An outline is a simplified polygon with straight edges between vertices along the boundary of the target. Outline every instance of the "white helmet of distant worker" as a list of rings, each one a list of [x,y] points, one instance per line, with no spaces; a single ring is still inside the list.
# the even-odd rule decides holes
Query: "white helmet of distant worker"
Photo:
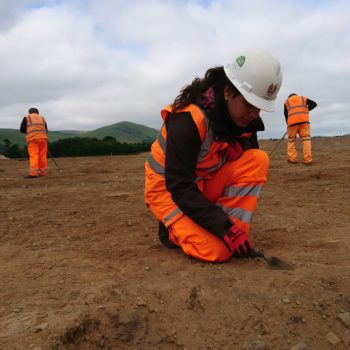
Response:
[[[279,61],[269,53],[261,49],[250,49],[238,55],[232,63],[229,63],[224,66],[224,71],[231,82],[239,91],[248,102],[259,109],[269,112],[273,112],[275,109],[275,102],[277,95],[282,83],[282,73]]]

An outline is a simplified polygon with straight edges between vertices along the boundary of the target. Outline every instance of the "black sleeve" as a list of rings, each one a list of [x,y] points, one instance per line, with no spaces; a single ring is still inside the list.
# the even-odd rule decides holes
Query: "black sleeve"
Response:
[[[316,102],[312,100],[307,98],[306,105],[307,103],[308,109],[309,111],[313,110],[317,105],[317,103]]]
[[[48,129],[46,121],[45,122],[45,126],[47,133],[48,131]]]
[[[20,132],[22,133],[26,133],[27,129],[27,121],[26,117],[24,117],[21,123],[20,128]]]
[[[217,236],[222,237],[232,224],[228,216],[224,213],[222,209],[208,201],[197,187],[195,182],[196,178],[195,170],[200,149],[201,143],[199,132],[192,118],[189,113],[180,113],[175,116],[169,115],[166,122],[167,135],[166,148],[165,174],[166,182],[166,188],[171,194],[173,200],[183,212],[195,222]]]
[[[286,122],[287,122],[288,118],[288,113],[287,108],[284,104],[284,114]]]

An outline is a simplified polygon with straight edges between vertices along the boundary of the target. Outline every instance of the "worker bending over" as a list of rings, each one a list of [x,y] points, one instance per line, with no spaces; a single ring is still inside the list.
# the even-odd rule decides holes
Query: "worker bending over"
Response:
[[[297,163],[296,137],[298,134],[302,143],[303,157],[304,164],[308,165],[312,163],[311,140],[309,112],[317,106],[317,103],[310,99],[304,96],[300,96],[292,92],[284,104],[284,114],[287,124],[288,144],[287,148],[288,158],[288,162],[293,163]]]

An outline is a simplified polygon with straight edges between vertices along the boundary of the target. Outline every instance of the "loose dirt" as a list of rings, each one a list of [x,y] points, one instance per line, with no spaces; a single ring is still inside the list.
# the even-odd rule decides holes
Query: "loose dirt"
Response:
[[[224,264],[213,264],[197,261],[186,256],[179,249],[168,250],[159,243],[157,236],[157,222],[143,203],[144,165],[147,155],[76,158],[57,158],[61,171],[49,159],[50,171],[47,178],[24,179],[28,165],[27,160],[0,159],[0,281],[0,349],[20,349],[51,350],[72,349],[272,349],[350,349],[350,313],[350,136],[313,139],[314,164],[310,166],[286,163],[286,142],[282,142],[271,157],[270,178],[263,191],[252,225],[251,238],[257,248],[264,250],[265,255],[279,257],[293,266],[293,270],[272,270],[263,258],[234,260]],[[270,151],[278,141],[261,141],[261,148]]]

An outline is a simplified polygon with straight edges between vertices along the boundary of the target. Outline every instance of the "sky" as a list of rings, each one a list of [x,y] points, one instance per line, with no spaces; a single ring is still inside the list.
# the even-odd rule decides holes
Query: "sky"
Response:
[[[280,138],[286,130],[282,105],[290,93],[298,93],[315,101],[319,105],[310,113],[312,136],[330,136],[350,134],[350,89],[348,85],[350,80],[350,0],[263,0],[225,0],[0,0],[0,128],[17,128],[30,107],[36,107],[46,119],[50,130],[91,130],[122,121],[128,121],[158,129],[161,125],[160,109],[172,102],[184,86],[190,84],[195,77],[202,77],[209,68],[224,65],[248,48],[262,48],[274,55],[282,63],[283,83],[276,102],[277,110],[271,113],[261,112],[266,131],[259,133],[259,138]]]

